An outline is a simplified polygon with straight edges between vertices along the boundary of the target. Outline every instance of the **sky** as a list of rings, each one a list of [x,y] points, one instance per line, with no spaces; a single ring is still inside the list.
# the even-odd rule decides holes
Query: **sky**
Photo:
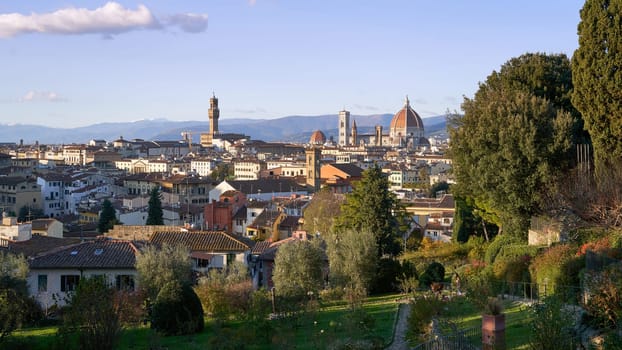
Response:
[[[221,120],[236,118],[274,118],[292,115],[334,114],[345,108],[355,115],[394,113],[401,108],[407,94],[413,108],[424,118],[459,109],[464,97],[472,97],[480,82],[509,59],[528,52],[565,53],[570,57],[577,47],[577,26],[583,1],[573,0],[449,0],[441,1],[419,0],[252,0],[150,1],[2,0],[0,6],[0,124],[32,124],[56,127],[75,127],[99,123],[163,118],[177,121],[208,120],[209,99],[214,93],[219,99]]]

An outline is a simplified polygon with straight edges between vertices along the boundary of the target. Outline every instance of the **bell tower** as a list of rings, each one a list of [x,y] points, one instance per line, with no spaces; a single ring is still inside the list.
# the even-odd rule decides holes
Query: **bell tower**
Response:
[[[306,185],[313,187],[315,191],[319,191],[320,187],[320,164],[321,150],[318,148],[313,147],[305,149],[306,157]]]
[[[217,99],[214,93],[213,95],[210,99],[210,107],[208,112],[210,124],[210,129],[209,131],[213,139],[213,136],[218,134],[218,121],[219,117],[218,98]]]
[[[339,129],[338,127],[339,132],[338,145],[343,147],[349,145],[350,129],[349,121],[350,117],[350,112],[345,109],[339,112]]]

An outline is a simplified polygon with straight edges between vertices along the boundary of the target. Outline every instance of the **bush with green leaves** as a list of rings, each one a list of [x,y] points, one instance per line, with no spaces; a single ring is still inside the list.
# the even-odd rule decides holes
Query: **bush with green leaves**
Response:
[[[189,284],[183,284],[177,281],[172,281],[165,284],[160,291],[153,306],[151,323],[151,327],[155,330],[165,335],[177,335],[197,333],[203,330],[204,324],[204,316],[201,302],[192,288]]]
[[[424,272],[420,275],[419,279],[420,285],[428,287],[433,283],[443,282],[445,277],[445,269],[443,265],[437,262],[431,262],[427,267]]]
[[[437,316],[441,313],[444,303],[437,297],[419,297],[410,302],[411,311],[408,318],[407,337],[411,342],[419,342],[427,340],[427,338],[430,332],[430,322],[433,317]]]
[[[579,279],[580,271],[584,266],[585,258],[576,256],[576,247],[569,244],[558,244],[549,248],[545,251],[534,258],[530,266],[530,272],[533,282],[536,282],[539,286],[538,290],[541,295],[549,295],[553,292],[566,300],[570,297],[575,298],[573,290],[578,291],[580,284]]]
[[[113,349],[118,342],[122,328],[120,317],[114,297],[115,291],[107,285],[104,279],[92,277],[81,279],[65,310],[63,320],[63,325],[59,328],[59,333],[70,334],[77,334],[78,348],[83,349],[99,349],[104,350]],[[66,339],[73,339],[71,336]]]
[[[530,322],[531,334],[529,343],[531,349],[538,350],[572,349],[574,336],[574,326],[575,320],[571,311],[567,305],[559,298],[555,296],[545,297],[541,302],[533,304],[530,308],[531,318]]]
[[[485,257],[484,261],[488,264],[493,264],[497,256],[505,246],[519,244],[524,243],[517,237],[512,235],[506,234],[502,234],[495,237],[493,241],[489,244],[486,250]]]
[[[370,288],[370,294],[379,294],[399,291],[399,283],[398,279],[401,275],[402,267],[398,260],[390,258],[383,258],[378,261],[375,277]]]
[[[159,247],[152,245],[146,247],[139,252],[136,257],[136,269],[138,273],[138,285],[145,293],[148,303],[152,303],[156,298],[161,288],[167,283],[175,280],[181,284],[190,283],[192,275],[192,263],[188,249],[182,245],[171,245],[165,244]]]
[[[26,259],[22,256],[0,251],[0,344],[16,329],[23,325],[37,321],[42,315],[37,303],[28,296],[28,290],[26,280],[28,272],[28,265]]]
[[[219,320],[224,320],[230,318],[242,318],[248,311],[250,307],[253,290],[246,266],[242,263],[238,262],[233,262],[225,270],[211,269],[207,276],[199,278],[198,285],[194,289],[202,304],[205,313]]]

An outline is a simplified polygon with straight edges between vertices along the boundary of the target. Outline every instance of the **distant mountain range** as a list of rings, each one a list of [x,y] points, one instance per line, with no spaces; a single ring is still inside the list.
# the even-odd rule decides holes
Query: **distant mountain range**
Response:
[[[12,125],[0,124],[0,142],[18,143],[22,141],[26,144],[33,144],[36,140],[41,144],[55,144],[86,143],[92,139],[115,140],[122,136],[124,139],[165,140],[182,140],[181,132],[194,132],[193,142],[198,143],[200,133],[209,130],[209,121],[172,121],[164,119],[155,119],[132,122],[101,123],[75,128],[54,128],[34,125],[16,124]],[[226,133],[240,133],[248,135],[255,140],[291,142],[307,142],[312,132],[320,129],[328,138],[332,137],[337,141],[337,125],[338,115],[305,116],[290,116],[273,119],[248,119],[244,118],[230,119],[219,119],[219,131]],[[393,114],[378,114],[365,116],[355,115],[351,116],[351,122],[355,119],[359,134],[372,133],[375,125],[382,125],[387,132]],[[426,135],[433,135],[446,132],[446,116],[423,117]]]

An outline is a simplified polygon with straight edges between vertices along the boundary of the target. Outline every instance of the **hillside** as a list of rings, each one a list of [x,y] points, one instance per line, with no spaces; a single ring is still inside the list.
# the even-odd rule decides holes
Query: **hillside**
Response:
[[[86,143],[92,139],[103,139],[109,141],[115,140],[122,136],[126,139],[165,140],[180,140],[182,131],[188,131],[196,133],[194,141],[198,143],[198,134],[208,130],[210,124],[206,121],[172,121],[164,119],[156,119],[131,122],[107,123],[101,123],[75,128],[54,128],[34,125],[20,124],[9,125],[0,123],[0,142],[19,143],[21,139],[27,145],[36,141],[42,144]],[[337,136],[337,115],[320,115],[318,116],[290,116],[273,119],[247,119],[243,118],[227,119],[220,119],[219,124],[221,132],[240,133],[250,135],[252,139],[270,141],[306,142],[314,130],[322,130],[328,138]],[[350,119],[356,121],[360,133],[372,132],[375,125],[382,125],[387,129],[392,117],[390,113],[364,116],[354,115]],[[445,131],[445,116],[436,116],[423,119],[427,135]]]

